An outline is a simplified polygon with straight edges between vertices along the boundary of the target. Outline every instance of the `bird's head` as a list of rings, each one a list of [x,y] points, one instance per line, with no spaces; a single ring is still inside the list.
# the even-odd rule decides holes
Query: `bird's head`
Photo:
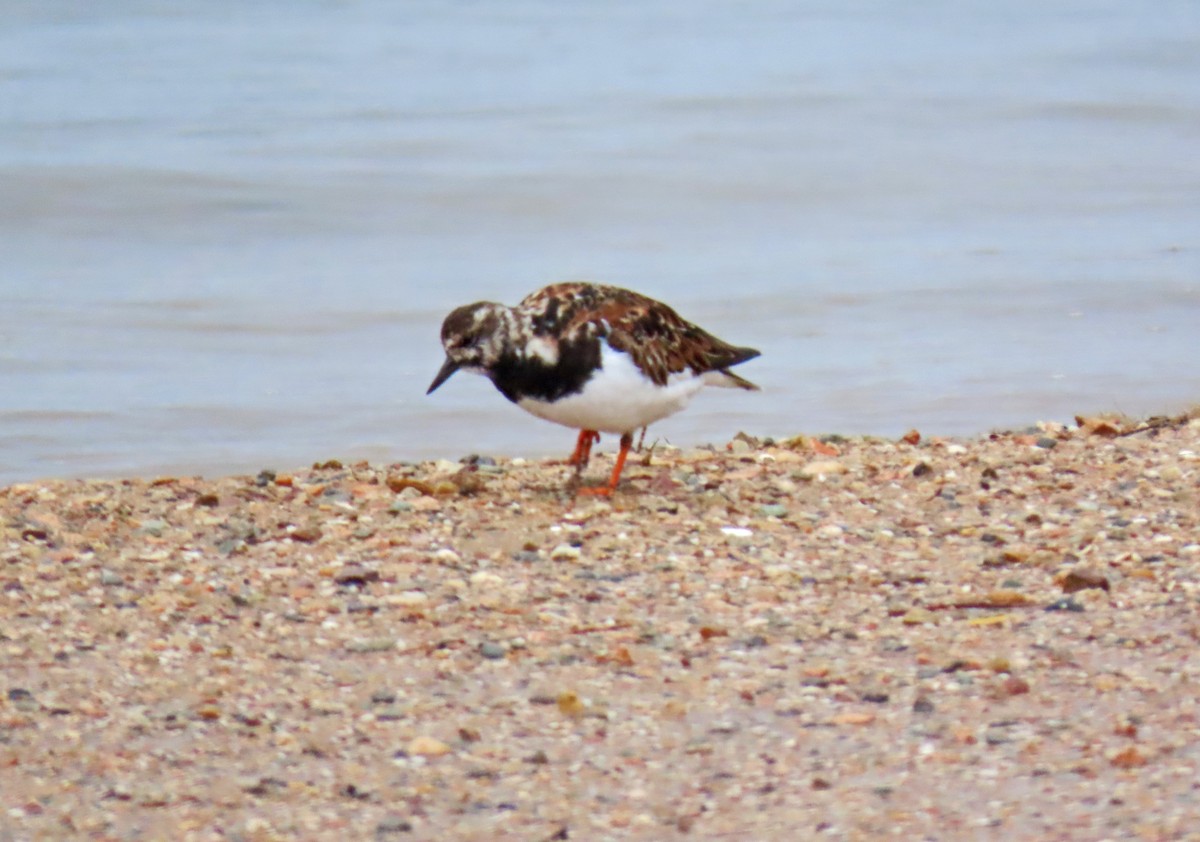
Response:
[[[509,320],[505,318],[508,308],[492,302],[479,302],[454,309],[444,320],[441,331],[441,340],[446,353],[446,359],[427,391],[429,395],[460,369],[485,374],[499,359],[503,350],[503,343]]]

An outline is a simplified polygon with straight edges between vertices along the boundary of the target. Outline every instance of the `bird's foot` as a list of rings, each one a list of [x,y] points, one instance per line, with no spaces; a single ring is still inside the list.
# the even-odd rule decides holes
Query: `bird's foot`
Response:
[[[600,441],[600,436],[598,432],[590,430],[581,430],[577,439],[576,447],[572,454],[567,460],[566,464],[575,466],[577,475],[588,464],[592,445]]]

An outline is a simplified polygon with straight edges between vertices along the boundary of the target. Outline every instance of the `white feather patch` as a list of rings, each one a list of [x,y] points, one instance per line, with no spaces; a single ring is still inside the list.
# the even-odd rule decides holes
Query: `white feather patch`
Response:
[[[705,384],[705,379],[688,372],[672,375],[665,386],[657,385],[642,373],[627,354],[613,350],[606,342],[601,344],[601,366],[586,383],[582,391],[553,402],[524,398],[517,403],[523,409],[540,418],[576,429],[587,429],[616,434],[631,432],[682,410]]]
[[[559,358],[558,346],[556,342],[536,336],[528,340],[524,349],[525,356],[538,358],[550,366],[556,365]]]

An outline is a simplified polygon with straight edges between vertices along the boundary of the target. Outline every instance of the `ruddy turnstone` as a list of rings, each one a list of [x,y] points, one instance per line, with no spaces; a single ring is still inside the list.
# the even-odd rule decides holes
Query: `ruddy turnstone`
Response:
[[[705,385],[758,390],[757,386],[727,369],[760,355],[755,349],[730,345],[680,317],[670,306],[627,289],[581,282],[553,284],[527,296],[516,308],[486,301],[458,307],[446,317],[440,333],[447,358],[426,392],[431,394],[459,369],[486,375],[506,398],[535,416],[580,430],[574,452],[568,461],[579,472],[589,461],[591,448],[602,432],[620,434],[620,449],[608,486],[581,489],[583,493],[609,494],[616,488],[631,444],[633,432],[685,408],[693,396]]]

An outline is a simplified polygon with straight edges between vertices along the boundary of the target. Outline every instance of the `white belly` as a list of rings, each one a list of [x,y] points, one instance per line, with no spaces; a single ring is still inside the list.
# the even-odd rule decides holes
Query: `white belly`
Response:
[[[628,355],[613,351],[606,343],[602,343],[601,367],[585,385],[582,392],[551,402],[526,398],[519,401],[518,405],[535,416],[576,429],[585,429],[618,434],[629,433],[682,410],[705,384],[705,379],[688,372],[671,376],[666,386],[658,386],[642,374]]]

